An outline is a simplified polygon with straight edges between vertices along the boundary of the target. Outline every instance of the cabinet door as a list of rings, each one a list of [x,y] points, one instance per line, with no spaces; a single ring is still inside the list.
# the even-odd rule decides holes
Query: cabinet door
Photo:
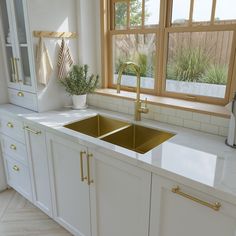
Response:
[[[29,159],[30,173],[31,173],[33,192],[33,198],[34,204],[50,216],[52,216],[52,208],[51,195],[49,175],[48,159],[47,155],[46,142],[46,136],[45,132],[38,127],[27,124],[25,124],[25,132],[27,148]]]
[[[23,164],[12,159],[6,155],[4,155],[4,157],[6,165],[6,171],[8,184],[21,194],[26,198],[31,201],[32,201],[32,194],[30,178],[29,171],[28,167],[27,167]]]
[[[197,236],[201,235],[208,236],[236,236],[236,206],[235,206],[211,196],[199,192],[187,187],[160,177],[155,175],[154,174],[152,183],[151,210],[150,236],[174,236],[178,235],[185,236]],[[218,212],[208,207],[201,204],[201,201],[212,204],[219,202],[222,204]],[[180,191],[190,196],[191,200],[171,191],[178,186]],[[196,198],[200,199],[200,203],[192,200]]]
[[[9,74],[8,85],[9,88],[31,92],[35,92],[35,81],[33,78],[34,74],[34,59],[32,50],[32,46],[30,38],[29,25],[27,15],[27,11],[26,0],[1,0],[1,6],[3,10],[2,18],[3,20],[3,31],[5,39],[5,43],[8,74]]]
[[[51,134],[47,134],[47,144],[49,153],[50,167],[50,171],[52,186],[53,197],[54,215],[54,219],[72,233],[77,236],[91,236],[90,227],[90,204],[89,187],[87,182],[81,180],[81,170],[84,170],[84,175],[86,172],[86,154],[85,156],[86,147]],[[81,158],[84,158],[84,162],[81,163]],[[84,164],[82,167],[81,164]]]
[[[92,220],[93,230],[93,236],[144,236],[148,236],[149,222],[150,194],[151,174],[148,172],[139,168],[118,160],[113,157],[103,155],[97,152],[94,152],[94,157],[91,164],[92,174],[91,179],[95,182],[90,185],[91,193],[91,205],[93,221]]]
[[[3,0],[1,0],[0,3],[1,7],[2,23],[2,30],[1,34],[4,38],[3,42],[5,47],[5,50],[6,66],[8,74],[8,87],[16,89],[20,89],[20,84],[17,77],[15,63],[15,58],[17,57],[15,37],[14,38],[15,33],[13,27],[13,22],[11,8],[11,1]]]

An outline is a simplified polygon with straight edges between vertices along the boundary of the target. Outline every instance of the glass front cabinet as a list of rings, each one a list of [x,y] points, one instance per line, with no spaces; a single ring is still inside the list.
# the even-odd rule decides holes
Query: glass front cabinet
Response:
[[[0,0],[2,20],[3,30],[4,37],[3,38],[5,46],[5,51],[7,67],[8,77],[8,88],[13,89],[19,90],[18,96],[22,96],[22,91],[36,93],[35,79],[33,79],[35,73],[33,72],[34,64],[33,53],[30,41],[30,36],[29,27],[25,27],[28,25],[27,10],[26,0]]]

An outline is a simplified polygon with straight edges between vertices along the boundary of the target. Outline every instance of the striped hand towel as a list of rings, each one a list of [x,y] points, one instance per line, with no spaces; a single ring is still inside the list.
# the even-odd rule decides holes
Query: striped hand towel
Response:
[[[58,64],[58,78],[60,79],[64,79],[68,74],[73,63],[72,57],[71,56],[70,51],[63,37],[59,51],[58,61],[57,66]]]
[[[43,41],[42,37],[40,37],[39,40],[37,47],[36,58],[36,73],[37,79],[40,84],[47,85],[50,79],[51,74],[53,70],[53,68],[51,60],[47,49],[44,42]]]

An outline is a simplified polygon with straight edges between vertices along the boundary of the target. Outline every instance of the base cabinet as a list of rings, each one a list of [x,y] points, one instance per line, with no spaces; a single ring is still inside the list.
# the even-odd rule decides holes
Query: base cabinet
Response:
[[[81,157],[85,159],[86,147],[51,134],[47,134],[47,143],[49,155],[50,176],[52,185],[51,187],[52,191],[53,199],[54,219],[60,224],[77,236],[91,236],[90,217],[90,202],[89,187],[85,181],[81,181]],[[86,161],[84,161],[83,169],[85,175],[86,167]]]
[[[25,129],[26,144],[27,148],[32,184],[33,194],[33,200],[34,204],[47,214],[47,215],[52,216],[52,208],[51,193],[49,177],[49,173],[48,160],[46,144],[46,133],[40,128],[38,126],[25,123],[24,125]]]
[[[151,208],[150,236],[190,236],[197,236],[201,235],[208,236],[236,236],[236,206],[211,196],[204,194],[192,189],[169,180],[160,177],[156,175],[153,175],[152,185]],[[221,205],[219,211],[216,211],[202,204],[204,202],[214,205],[218,201]],[[172,189],[178,187],[180,192],[189,195],[191,199],[189,199],[177,193],[172,192]],[[201,203],[194,201],[195,198],[200,199]]]
[[[91,164],[92,174],[91,178],[95,181],[91,185],[91,206],[92,216],[96,217],[93,222],[93,227],[94,235],[99,236],[144,236],[148,236],[149,226],[150,191],[151,185],[151,173],[111,157],[112,156],[107,156],[97,152],[94,153]],[[94,152],[91,149],[90,152]]]

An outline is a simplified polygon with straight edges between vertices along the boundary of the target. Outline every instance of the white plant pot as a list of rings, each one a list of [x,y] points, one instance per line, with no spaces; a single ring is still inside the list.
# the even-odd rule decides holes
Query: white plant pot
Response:
[[[86,102],[87,98],[87,94],[83,94],[85,95],[72,95],[73,107],[73,109],[82,109],[87,107]]]

